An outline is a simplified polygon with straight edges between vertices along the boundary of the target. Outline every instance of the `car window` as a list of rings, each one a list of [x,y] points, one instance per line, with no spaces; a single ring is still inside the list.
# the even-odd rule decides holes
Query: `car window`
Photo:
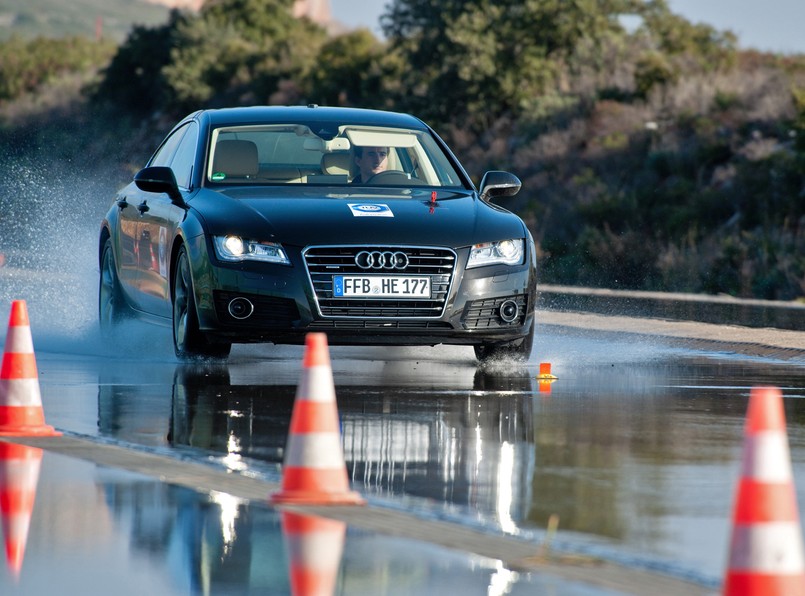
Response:
[[[211,150],[204,175],[208,184],[294,184],[344,186],[360,183],[382,186],[409,186],[462,187],[462,179],[439,144],[428,131],[349,124],[328,124],[289,123],[281,124],[220,127],[212,130],[210,141]],[[376,153],[380,147],[385,160],[382,174],[375,172],[364,181],[356,157],[361,155],[365,147]]]
[[[189,189],[191,185],[191,181],[192,171],[195,159],[198,136],[198,126],[194,121],[187,125],[187,130],[180,142],[172,160],[170,166],[174,173],[178,186],[184,189]]]
[[[167,137],[163,143],[157,150],[149,162],[149,166],[169,166],[178,146],[188,128],[186,125],[175,131]]]

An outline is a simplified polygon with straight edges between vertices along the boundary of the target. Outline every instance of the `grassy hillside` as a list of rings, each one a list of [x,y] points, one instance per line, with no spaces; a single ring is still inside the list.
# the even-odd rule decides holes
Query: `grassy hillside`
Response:
[[[27,39],[39,36],[50,37],[61,37],[79,35],[94,38],[97,18],[101,16],[103,37],[121,42],[134,24],[152,25],[164,22],[167,18],[169,9],[139,0],[4,0],[0,5],[0,40],[6,40],[15,34]]]

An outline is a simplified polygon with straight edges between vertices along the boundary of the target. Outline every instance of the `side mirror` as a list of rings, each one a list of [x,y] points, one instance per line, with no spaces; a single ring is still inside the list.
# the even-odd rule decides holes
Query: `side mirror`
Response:
[[[508,172],[502,171],[489,171],[484,175],[480,185],[480,198],[485,201],[495,198],[515,196],[518,193],[522,185],[518,177]]]
[[[169,167],[161,166],[145,167],[137,173],[134,178],[134,182],[138,188],[146,192],[159,193],[166,193],[174,203],[182,207],[186,206],[180,192],[173,172]]]

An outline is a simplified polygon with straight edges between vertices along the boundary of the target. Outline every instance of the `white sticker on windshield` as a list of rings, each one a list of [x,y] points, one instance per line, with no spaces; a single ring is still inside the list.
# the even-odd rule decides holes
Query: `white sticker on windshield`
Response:
[[[394,217],[393,213],[387,204],[365,203],[356,204],[354,203],[347,204],[355,217]]]

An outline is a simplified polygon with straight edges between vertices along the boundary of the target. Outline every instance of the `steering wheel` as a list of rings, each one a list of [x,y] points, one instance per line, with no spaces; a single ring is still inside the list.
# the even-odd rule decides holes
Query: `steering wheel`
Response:
[[[396,170],[385,170],[370,177],[364,182],[367,184],[384,184],[408,186],[413,185],[420,185],[424,183],[421,180],[409,177],[409,175],[402,171]]]

